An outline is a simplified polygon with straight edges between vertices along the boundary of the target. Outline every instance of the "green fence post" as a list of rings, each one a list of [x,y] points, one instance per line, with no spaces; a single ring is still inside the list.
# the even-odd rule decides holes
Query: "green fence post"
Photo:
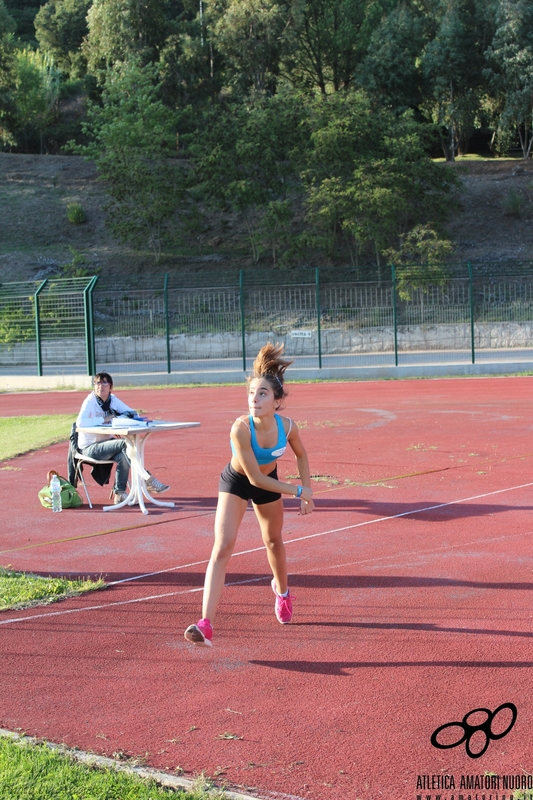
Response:
[[[88,375],[94,375],[96,371],[95,338],[94,329],[93,294],[94,287],[99,277],[94,276],[87,285],[84,290],[84,304],[85,326],[86,352],[86,367]]]
[[[167,369],[167,373],[170,374],[171,372],[171,364],[170,343],[169,320],[169,308],[168,285],[168,273],[165,273],[164,282],[164,294],[165,316],[166,338]]]
[[[315,268],[315,273],[316,297],[317,319],[317,325],[318,347],[319,365],[319,369],[323,368],[322,367],[322,356],[321,333],[321,314],[320,291],[320,283],[319,268]]]
[[[471,346],[471,361],[473,365],[475,362],[475,339],[474,316],[474,304],[473,281],[473,276],[471,264],[472,263],[468,262],[469,282],[469,290],[470,312],[470,324]]]
[[[41,335],[40,320],[39,297],[40,294],[47,282],[46,278],[40,285],[34,294],[35,317],[36,339],[37,361],[37,370],[38,376],[42,376],[42,354]]]
[[[91,346],[92,374],[96,374],[96,357],[95,336],[94,313],[94,301],[93,292],[99,277],[94,275],[94,277],[89,290],[90,308],[90,342]]]
[[[393,312],[394,347],[395,361],[395,366],[398,366],[398,335],[396,294],[396,273],[395,266],[391,264],[392,280],[392,290]]]
[[[246,354],[245,331],[245,320],[244,297],[244,271],[240,270],[239,276],[240,296],[241,325],[242,349],[243,367],[243,371],[246,372]]]

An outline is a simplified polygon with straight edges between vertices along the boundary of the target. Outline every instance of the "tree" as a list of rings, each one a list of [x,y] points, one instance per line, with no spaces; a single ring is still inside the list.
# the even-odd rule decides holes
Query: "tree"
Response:
[[[194,31],[195,23],[193,22],[178,33],[170,35],[161,51],[159,63],[160,69],[161,95],[168,107],[192,107],[196,110],[201,108],[204,104],[215,100],[223,84],[222,74],[214,68],[216,55],[211,40],[202,42],[199,33]]]
[[[16,25],[14,20],[5,7],[3,0],[0,0],[0,142],[4,145],[13,145],[15,141],[13,134],[15,108],[14,99],[15,81],[14,68],[14,52],[13,35]]]
[[[244,103],[233,102],[213,108],[203,115],[201,126],[191,138],[188,150],[194,170],[194,194],[212,207],[225,208],[242,214],[248,232],[254,263],[259,259],[260,220],[267,209],[270,219],[264,221],[267,227],[278,215],[278,222],[287,217],[286,212],[281,206],[271,205],[274,201],[284,201],[295,177],[291,162],[291,152],[300,149],[300,121],[304,112],[301,97],[281,93],[272,97],[267,96],[256,98],[254,102]]]
[[[263,215],[259,227],[259,233],[266,241],[269,249],[272,255],[272,265],[275,269],[279,262],[278,253],[283,247],[288,247],[284,255],[290,254],[290,233],[289,229],[293,214],[290,203],[287,199],[283,200],[274,200],[269,202]]]
[[[33,46],[36,44],[35,39],[34,20],[40,6],[46,0],[6,0],[5,4],[9,13],[15,21],[17,38],[23,43]]]
[[[423,77],[420,67],[420,57],[428,37],[427,22],[420,10],[402,4],[393,9],[372,32],[366,56],[357,68],[356,77],[358,84],[380,103],[399,113],[419,106],[423,97]]]
[[[524,159],[529,158],[533,142],[533,9],[529,0],[501,0],[497,20],[497,28],[492,44],[487,50],[489,65],[487,72],[499,102],[500,112],[497,128],[497,134],[501,140],[508,141],[510,131],[517,131]]]
[[[43,131],[57,115],[57,107],[60,85],[60,72],[56,68],[51,58],[37,51],[25,48],[15,51],[13,67],[14,81],[14,88],[13,95],[15,110],[13,125],[13,134],[17,140],[23,140],[25,151],[29,152],[30,143],[39,147],[41,154],[43,150]]]
[[[370,248],[379,266],[384,249],[415,225],[428,222],[438,226],[445,218],[451,206],[449,194],[456,181],[455,174],[433,163],[426,154],[424,127],[415,122],[410,113],[399,118],[390,111],[373,107],[365,95],[361,93],[330,98],[327,103],[316,102],[308,123],[311,127],[310,146],[305,155],[307,166],[301,173],[307,194],[308,221],[318,243],[322,240],[329,257],[333,256],[339,233],[345,236],[352,250],[354,262],[358,264],[359,256]]]
[[[81,51],[81,46],[88,33],[87,14],[92,0],[50,0],[40,8],[35,18],[35,30],[40,49],[51,56],[60,69],[74,78],[82,77],[86,70],[86,63]]]
[[[87,15],[89,33],[83,49],[87,58],[89,72],[97,77],[102,85],[105,81],[106,70],[114,65],[134,58],[142,65],[155,61],[166,37],[166,21],[164,11],[164,0],[93,0]]]
[[[3,38],[9,35],[14,33],[16,29],[16,23],[13,17],[9,12],[5,5],[4,0],[0,0],[0,38]]]
[[[427,45],[422,58],[422,68],[428,85],[422,107],[427,115],[438,127],[441,132],[441,144],[446,160],[454,162],[457,152],[464,153],[477,122],[486,88],[483,79],[484,54],[491,36],[491,13],[494,6],[481,0],[438,0],[436,15],[438,22],[435,35]]]
[[[211,32],[212,12],[210,5],[205,2],[199,3],[194,0],[187,0],[180,12],[168,25],[169,33],[160,52],[159,61],[160,67],[161,95],[167,105],[182,108],[191,104],[197,109],[202,107],[204,103],[215,101],[223,84],[223,77],[221,67],[222,60],[216,50]]]
[[[278,0],[229,0],[224,11],[213,24],[212,31],[215,46],[224,59],[227,66],[227,82],[231,85],[236,85],[245,91],[252,87],[257,91],[275,91],[282,45],[282,35],[288,21],[288,9]]]
[[[448,280],[448,271],[446,267],[446,262],[453,250],[453,246],[450,240],[440,235],[427,224],[416,226],[406,234],[400,237],[400,246],[397,250],[392,248],[388,250],[384,254],[396,268],[397,284],[398,295],[404,300],[411,300],[414,292],[418,290],[425,294],[429,291],[430,286],[444,286]]]
[[[366,52],[371,32],[383,13],[393,6],[392,0],[305,0],[292,0],[289,22],[283,36],[284,53],[281,68],[283,76],[292,84],[303,90],[319,91],[323,96],[336,92],[351,85],[356,67]]]
[[[83,129],[91,143],[83,146],[70,145],[73,151],[95,161],[101,176],[106,182],[111,199],[107,207],[109,227],[120,240],[139,249],[145,248],[151,250],[157,262],[165,242],[173,241],[177,224],[175,216],[183,197],[185,181],[182,164],[174,158],[176,137],[175,116],[158,98],[156,82],[157,70],[153,65],[141,66],[138,60],[133,59],[108,71],[101,105],[92,102],[88,109],[88,120]]]

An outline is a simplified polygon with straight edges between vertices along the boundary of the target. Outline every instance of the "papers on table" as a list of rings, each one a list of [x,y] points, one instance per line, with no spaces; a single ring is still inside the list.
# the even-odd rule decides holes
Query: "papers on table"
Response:
[[[141,420],[124,417],[114,417],[111,422],[111,426],[114,428],[123,428],[146,427],[151,423],[147,420]]]

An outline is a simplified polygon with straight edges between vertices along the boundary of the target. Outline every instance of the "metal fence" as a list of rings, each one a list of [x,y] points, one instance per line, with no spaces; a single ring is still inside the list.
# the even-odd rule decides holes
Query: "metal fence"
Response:
[[[82,278],[64,278],[50,280],[18,282],[0,284],[0,365],[4,374],[33,371],[41,376],[46,368],[50,372],[60,371],[66,363],[77,365],[77,370],[86,369],[89,373],[94,365],[94,332],[92,328],[92,291],[96,282],[96,277]]]
[[[533,353],[533,264],[507,265],[505,271],[465,264],[449,267],[437,284],[429,280],[406,292],[401,272],[390,266],[362,277],[353,270],[283,270],[267,273],[251,271],[151,276],[151,285],[139,279],[121,283],[94,278],[51,280],[0,285],[0,369],[5,375],[33,371],[39,374],[94,372],[102,368],[120,372],[172,372],[205,369],[249,369],[257,351],[268,340],[284,342],[286,354],[299,365],[316,368],[449,363],[456,364],[495,360],[530,360]]]

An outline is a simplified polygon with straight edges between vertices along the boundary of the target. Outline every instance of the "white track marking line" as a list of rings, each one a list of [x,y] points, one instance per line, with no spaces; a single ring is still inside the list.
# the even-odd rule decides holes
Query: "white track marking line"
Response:
[[[418,509],[409,510],[394,515],[367,520],[350,525],[304,536],[284,540],[285,546],[298,542],[373,524],[380,522],[392,520],[407,516],[425,512],[503,493],[533,486],[533,482],[525,484],[465,498]],[[208,563],[208,559],[157,571],[143,574],[111,582],[106,585],[110,586],[133,581]],[[264,546],[233,553],[232,557],[240,556],[262,551]]]
[[[285,542],[286,545],[361,527],[380,522],[385,522],[404,517],[459,504],[533,486],[533,482],[494,491],[435,505],[403,512],[390,516],[377,518],[289,540]],[[179,595],[197,593],[203,591],[203,586],[191,589],[181,590],[122,601],[115,601],[111,603],[37,614],[14,618],[0,620],[0,625],[19,623],[54,616],[60,616],[88,611],[106,610],[115,607],[134,604]],[[162,574],[208,563],[208,559],[186,564],[109,583],[108,586],[116,585]],[[227,586],[243,585],[267,579],[264,575],[259,577],[225,584]],[[233,553],[232,558],[262,551],[264,546]],[[444,545],[425,552],[434,552],[438,550],[454,549],[457,545]],[[391,556],[383,556],[372,559],[351,563],[356,564],[385,559]],[[480,541],[488,541],[484,538],[461,543],[461,547]],[[493,537],[492,541],[508,536]],[[414,553],[421,553],[418,548]]]

